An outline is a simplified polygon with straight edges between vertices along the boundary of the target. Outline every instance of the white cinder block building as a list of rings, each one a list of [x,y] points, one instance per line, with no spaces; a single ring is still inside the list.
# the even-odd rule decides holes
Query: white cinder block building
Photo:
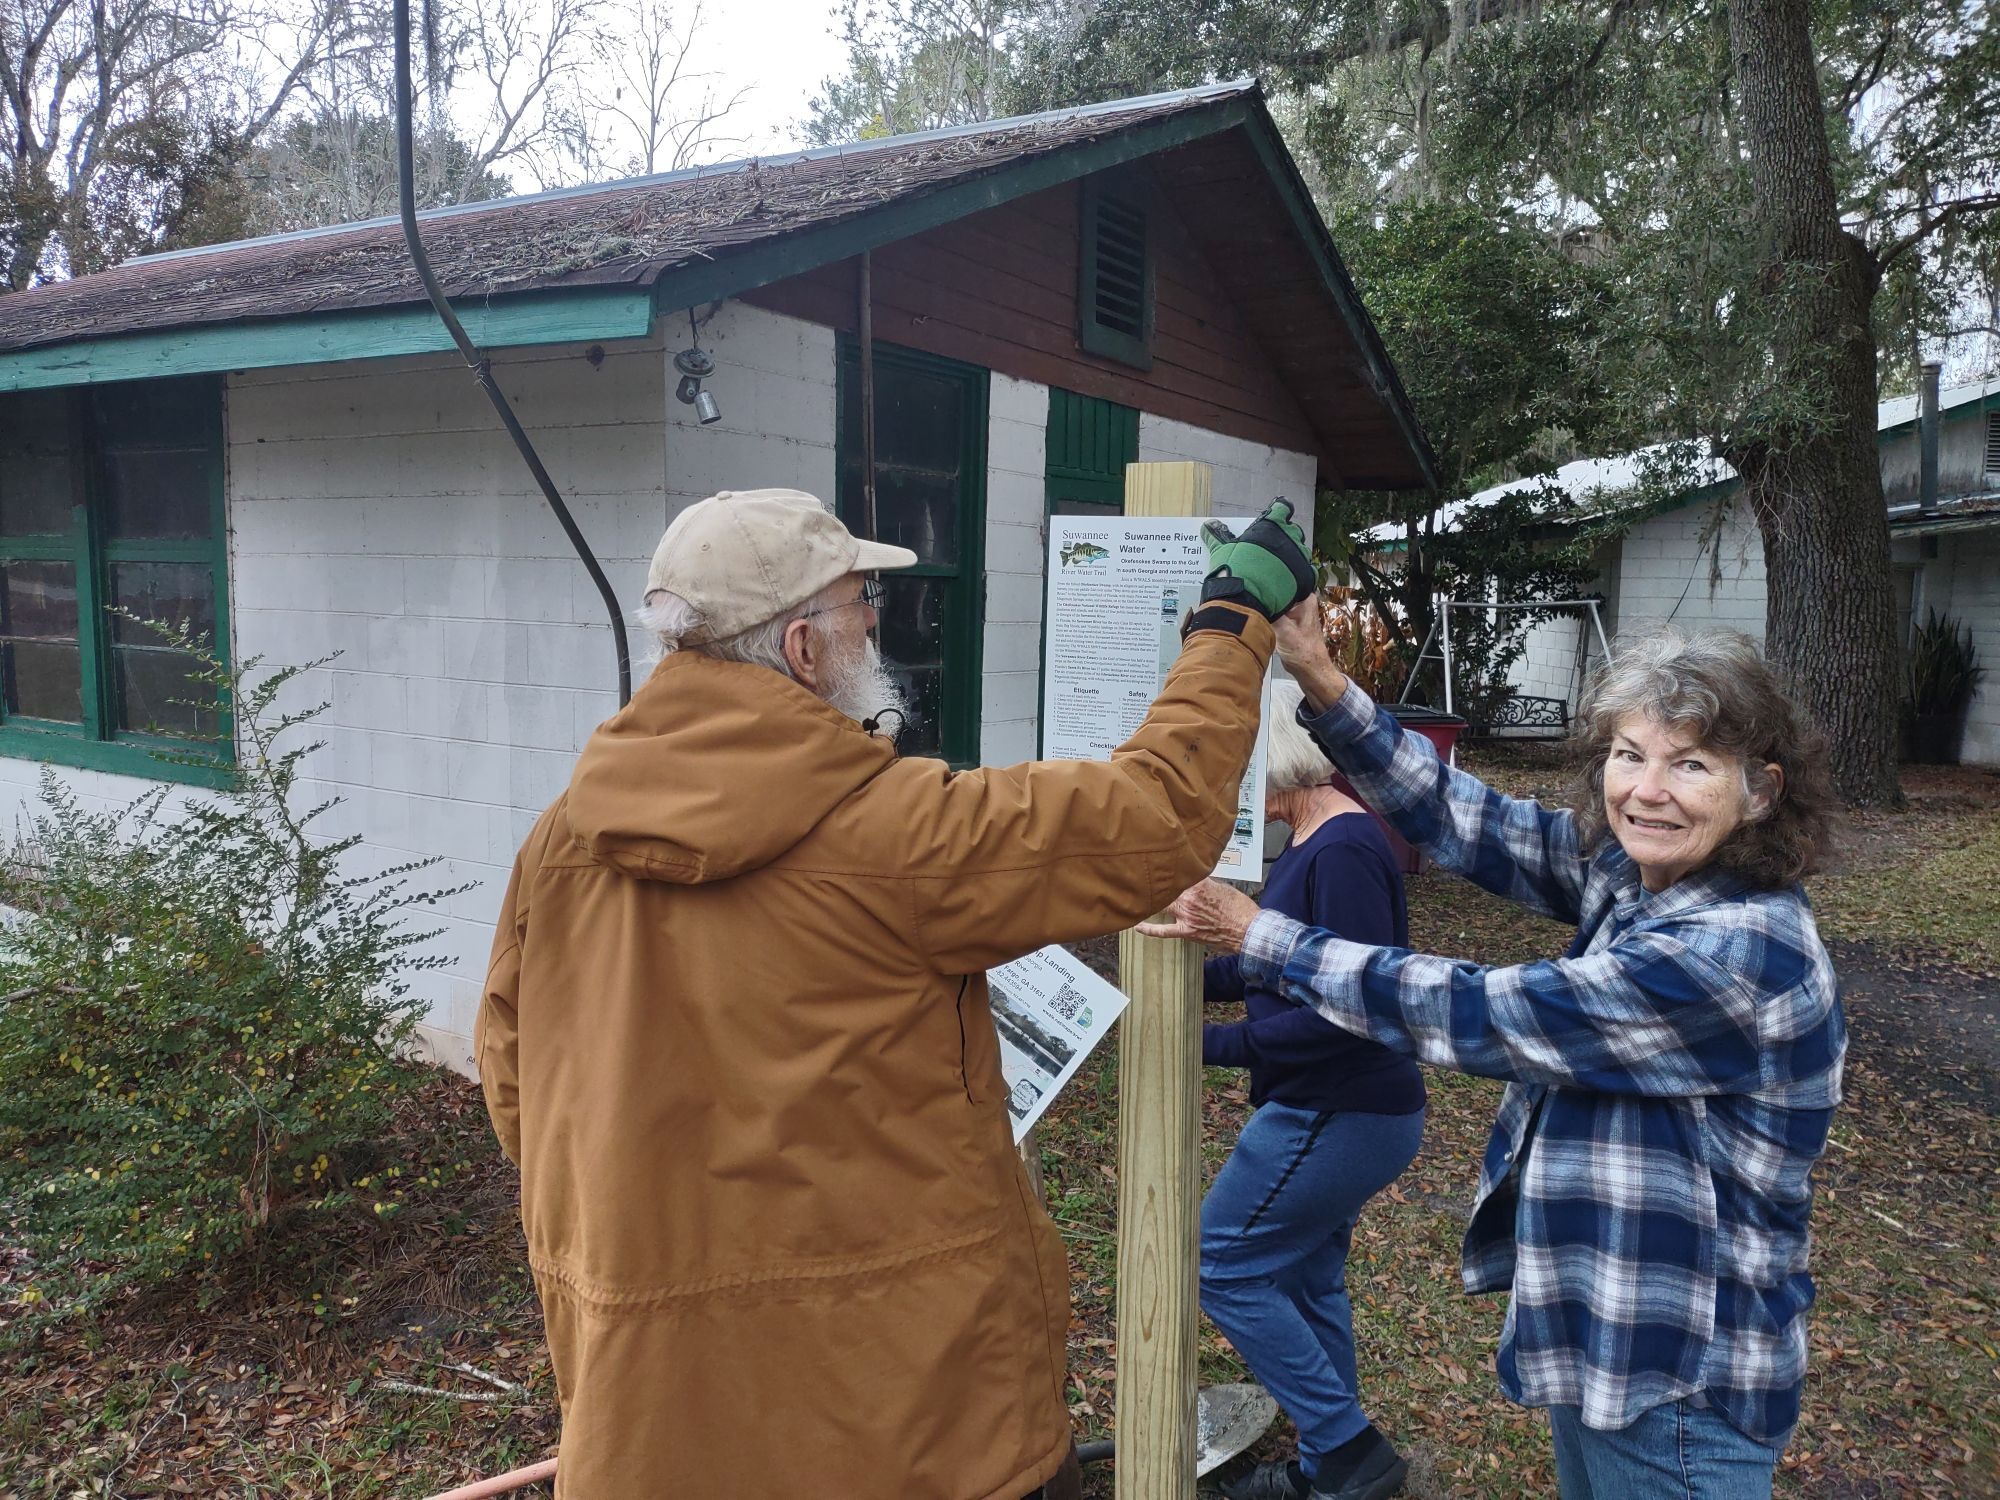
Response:
[[[1045,519],[1053,512],[1118,506],[1128,461],[1192,458],[1214,465],[1217,509],[1249,514],[1284,493],[1309,516],[1315,487],[1410,488],[1430,482],[1430,457],[1395,376],[1256,92],[1226,87],[430,213],[423,222],[429,253],[625,608],[636,605],[652,548],[679,508],[719,489],[788,485],[822,495],[860,529],[863,287],[867,288],[879,534],[920,552],[921,568],[893,579],[882,639],[925,711],[909,752],[1005,764],[1037,753]],[[439,885],[471,884],[440,917],[446,968],[425,976],[429,1045],[463,1069],[506,869],[533,819],[567,781],[576,751],[617,705],[612,634],[598,591],[417,287],[397,225],[374,223],[160,256],[0,300],[0,814],[19,821],[48,765],[90,799],[117,805],[164,778],[214,786],[231,776],[234,734],[174,705],[188,662],[115,624],[106,606],[197,621],[234,661],[324,662],[298,685],[330,703],[302,796],[340,795],[326,833],[362,836],[361,856],[382,866],[437,855]],[[696,345],[714,361],[712,424],[676,396],[675,354]],[[154,756],[175,735],[206,736],[212,765],[173,767]]]
[[[1960,758],[1967,764],[2000,765],[2000,380],[1945,389],[1940,396],[1936,490],[1927,508],[1921,492],[1919,423],[1916,398],[1886,400],[1879,408],[1879,442],[1899,619],[1905,637],[1934,609],[1968,628],[1987,672],[1968,709]],[[1598,555],[1594,586],[1607,634],[1662,624],[1735,630],[1761,641],[1765,628],[1766,591],[1762,541],[1732,469],[1716,460],[1704,461],[1694,483],[1667,502],[1632,502],[1643,466],[1638,455],[1568,464],[1554,476],[1569,494],[1602,512],[1632,506],[1629,523]],[[1522,697],[1558,700],[1574,710],[1586,670],[1599,657],[1594,631],[1580,612],[1534,626],[1508,680]],[[1465,507],[1478,506],[1498,491],[1486,491],[1439,513],[1438,525],[1449,527]],[[1385,547],[1393,546],[1398,532],[1386,526],[1373,535]]]

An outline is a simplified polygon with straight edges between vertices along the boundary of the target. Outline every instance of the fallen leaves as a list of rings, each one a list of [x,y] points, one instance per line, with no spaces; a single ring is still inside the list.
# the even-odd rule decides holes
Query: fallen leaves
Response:
[[[492,1147],[477,1089],[441,1074],[406,1102],[383,1166],[466,1161],[466,1173],[445,1192],[411,1194],[404,1212],[381,1219],[362,1206],[327,1240],[248,1269],[208,1308],[168,1298],[126,1303],[100,1323],[0,1355],[0,1500],[243,1494],[359,1500],[422,1495],[547,1457],[556,1447],[553,1384],[517,1225],[515,1176]],[[1962,940],[1920,920],[1931,903],[1971,912],[2000,889],[2000,866],[1980,873],[1968,895],[1950,859],[1983,859],[2000,821],[2000,777],[1932,772],[1912,786],[1912,812],[1863,819],[1867,862],[1919,875],[1814,893],[1852,993],[1848,1098],[1819,1171],[1813,1264],[1819,1286],[1804,1418],[1778,1474],[1781,1497],[1991,1494],[2000,1454],[2000,1131],[1996,1126],[1994,988],[1965,963]],[[1425,1146],[1414,1164],[1360,1219],[1350,1260],[1363,1393],[1373,1417],[1411,1457],[1413,1500],[1554,1494],[1545,1420],[1500,1398],[1491,1367],[1505,1303],[1460,1293],[1457,1245],[1500,1087],[1488,1081],[1433,1073]],[[1116,1048],[1105,1047],[1065,1093],[1040,1132],[1051,1206],[1069,1244],[1074,1307],[1067,1400],[1082,1438],[1115,1429]],[[1419,946],[1494,963],[1560,952],[1570,933],[1434,874],[1410,882],[1412,935]],[[1218,1168],[1249,1109],[1240,1074],[1214,1070],[1205,1102],[1205,1170]],[[0,1341],[33,1269],[0,1233]],[[1204,1323],[1199,1354],[1205,1382],[1244,1378],[1235,1351]],[[1560,784],[1550,766],[1534,760],[1508,774],[1519,792]],[[1926,858],[1947,858],[1948,893],[1926,887]],[[1092,943],[1087,956],[1100,970],[1115,969],[1115,944]],[[1276,1457],[1290,1439],[1282,1423],[1252,1454]],[[1090,1469],[1087,1495],[1110,1496],[1110,1471]],[[2000,942],[2000,922],[1973,936]]]

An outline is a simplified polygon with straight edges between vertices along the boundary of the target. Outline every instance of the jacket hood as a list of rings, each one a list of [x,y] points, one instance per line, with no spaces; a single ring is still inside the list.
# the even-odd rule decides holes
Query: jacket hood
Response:
[[[594,731],[579,760],[568,790],[567,815],[571,830],[595,860],[632,877],[692,885],[722,880],[765,866],[794,847],[832,810],[896,760],[892,742],[869,734],[796,683],[769,669],[678,652],[663,661],[620,712]]]

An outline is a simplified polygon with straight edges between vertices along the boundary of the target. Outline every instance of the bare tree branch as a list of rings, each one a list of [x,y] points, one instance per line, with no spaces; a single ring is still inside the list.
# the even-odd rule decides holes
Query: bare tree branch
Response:
[[[1874,255],[1878,267],[1885,269],[1924,241],[1942,227],[1961,217],[1990,212],[2000,208],[2000,191],[1976,194],[1940,204],[1930,205],[1920,214],[1916,228],[1887,245]]]
[[[545,108],[553,89],[573,74],[588,56],[601,0],[550,0],[538,26],[529,20],[529,0],[472,0],[465,14],[468,44],[489,93],[483,137],[458,177],[461,192],[503,160],[530,159],[547,144],[556,123]]]
[[[0,179],[10,200],[0,206],[0,290],[19,288],[42,276],[88,271],[159,243],[180,221],[183,204],[233,172],[235,159],[298,97],[334,38],[348,28],[356,0],[10,0],[0,12]]]
[[[691,63],[703,26],[703,4],[696,0],[683,19],[673,0],[625,0],[613,24],[600,33],[595,50],[596,69],[610,85],[579,88],[577,148],[588,169],[647,174],[684,167],[705,147],[742,137],[717,136],[712,128],[740,105],[749,91],[740,88],[726,98],[718,96],[715,73],[696,69]],[[586,123],[592,113],[619,122],[625,140],[599,139]],[[626,155],[612,163],[606,156],[624,144],[632,145]]]

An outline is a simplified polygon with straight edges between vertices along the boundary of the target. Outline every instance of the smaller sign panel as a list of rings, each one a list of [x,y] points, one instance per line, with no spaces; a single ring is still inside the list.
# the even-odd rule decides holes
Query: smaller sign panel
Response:
[[[1020,1141],[1099,1042],[1128,1003],[1126,996],[1061,947],[1050,946],[988,971],[991,1008],[1001,1047],[1001,1062],[1016,1143]]]

